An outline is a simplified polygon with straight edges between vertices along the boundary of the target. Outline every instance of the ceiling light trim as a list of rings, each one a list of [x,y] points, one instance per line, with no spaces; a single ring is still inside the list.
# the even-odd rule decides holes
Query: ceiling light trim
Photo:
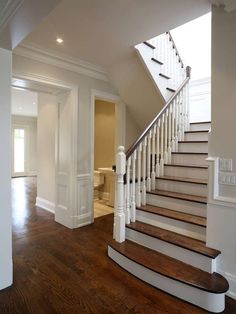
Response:
[[[8,23],[12,18],[15,14],[22,4],[24,0],[8,0],[6,4],[3,8],[1,12],[0,13],[0,33],[5,28]]]
[[[82,60],[77,59],[67,56],[60,56],[55,52],[43,49],[26,44],[17,47],[13,52],[16,56],[17,55],[24,57],[29,58],[36,61],[45,63],[49,65],[55,66],[66,70],[85,75],[90,77],[108,82],[109,81],[106,70],[101,67]]]

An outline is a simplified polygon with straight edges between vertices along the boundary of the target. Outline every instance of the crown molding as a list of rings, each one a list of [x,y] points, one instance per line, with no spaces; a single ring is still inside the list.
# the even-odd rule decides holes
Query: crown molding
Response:
[[[2,7],[1,5],[0,16],[0,32],[4,29],[8,22],[10,21],[17,11],[22,4],[24,0],[5,0],[5,3]]]
[[[22,44],[17,47],[13,52],[13,54],[27,58],[50,65],[54,66],[70,71],[88,76],[97,79],[105,81],[109,81],[107,74],[104,68],[79,59],[64,55],[62,56],[59,55],[54,51],[41,48],[37,47],[27,44]]]
[[[233,11],[236,10],[236,0],[213,0],[211,1],[213,5],[219,6],[223,5],[226,12],[228,12],[228,13]]]

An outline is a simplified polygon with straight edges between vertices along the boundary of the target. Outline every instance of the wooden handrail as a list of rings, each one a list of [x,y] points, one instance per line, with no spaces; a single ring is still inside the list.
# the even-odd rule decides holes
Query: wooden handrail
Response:
[[[165,33],[169,34],[170,40],[171,40],[173,44],[173,47],[176,51],[176,55],[177,53],[180,62],[183,68],[184,66],[184,64],[181,58],[177,48],[175,44],[174,40],[170,32],[171,31],[169,31]]]
[[[186,69],[186,78],[177,90],[167,102],[165,106],[163,108],[153,120],[145,130],[137,139],[132,145],[126,152],[126,159],[128,159],[132,154],[145,137],[152,128],[157,121],[160,117],[167,109],[173,101],[174,101],[181,91],[186,85],[189,82],[191,73],[191,67],[187,66]]]

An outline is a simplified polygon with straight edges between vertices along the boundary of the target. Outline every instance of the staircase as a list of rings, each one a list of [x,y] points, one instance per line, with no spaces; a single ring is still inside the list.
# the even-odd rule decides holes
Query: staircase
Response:
[[[229,288],[227,280],[216,272],[217,262],[221,253],[217,250],[206,246],[206,222],[208,169],[206,159],[208,155],[208,132],[212,123],[208,122],[189,123],[189,106],[188,85],[190,78],[190,67],[186,68],[186,77],[183,77],[183,65],[169,32],[160,38],[144,44],[148,48],[152,50],[161,50],[154,56],[162,68],[160,73],[166,76],[166,86],[162,83],[161,88],[164,98],[169,97],[165,106],[148,127],[125,154],[123,146],[118,148],[116,163],[117,182],[116,205],[114,224],[114,240],[109,243],[108,250],[108,256],[133,275],[154,286],[175,296],[209,311],[216,313],[223,312],[225,305],[225,294]],[[158,81],[164,77],[159,75],[155,84],[159,85]],[[166,90],[172,94],[167,95]]]

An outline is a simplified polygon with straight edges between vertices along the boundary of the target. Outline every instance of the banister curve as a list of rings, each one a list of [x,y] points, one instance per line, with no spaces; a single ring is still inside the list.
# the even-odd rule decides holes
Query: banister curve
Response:
[[[192,67],[188,66],[186,68],[186,78],[182,83],[180,86],[167,102],[165,106],[162,109],[152,121],[144,131],[135,141],[132,145],[126,152],[126,159],[128,159],[132,154],[145,137],[149,132],[160,117],[168,108],[170,105],[176,98],[189,81],[190,80],[191,72],[191,68]]]

